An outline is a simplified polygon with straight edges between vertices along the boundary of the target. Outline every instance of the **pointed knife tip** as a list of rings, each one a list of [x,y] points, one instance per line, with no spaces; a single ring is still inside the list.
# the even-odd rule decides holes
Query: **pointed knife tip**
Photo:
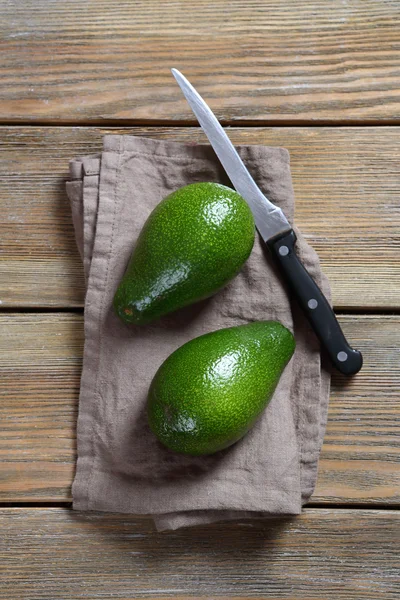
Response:
[[[181,88],[183,83],[187,84],[188,83],[185,77],[179,70],[175,68],[171,68],[171,71],[175,79],[180,86]]]

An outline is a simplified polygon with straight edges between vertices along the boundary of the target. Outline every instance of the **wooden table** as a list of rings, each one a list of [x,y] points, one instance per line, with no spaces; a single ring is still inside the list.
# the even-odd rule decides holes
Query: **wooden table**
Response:
[[[399,282],[400,94],[400,1],[364,0],[268,0],[107,1],[103,0],[0,0],[2,57],[0,65],[1,177],[1,384],[0,498],[2,599],[139,598],[187,598],[386,599],[399,597],[399,464],[398,429],[400,310]],[[75,245],[71,217],[64,190],[69,158],[99,151],[103,134],[112,131],[176,140],[205,140],[170,74],[171,65],[187,74],[228,128],[233,142],[281,145],[289,148],[297,202],[296,218],[308,241],[316,248],[332,284],[335,307],[346,334],[364,352],[365,368],[351,382],[335,376],[316,493],[301,517],[288,521],[225,524],[156,534],[150,520],[137,517],[73,513],[70,508],[75,459],[75,433],[83,338],[83,271]]]

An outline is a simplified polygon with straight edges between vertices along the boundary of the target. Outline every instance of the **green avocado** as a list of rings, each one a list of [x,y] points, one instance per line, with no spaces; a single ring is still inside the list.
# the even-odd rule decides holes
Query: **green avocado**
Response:
[[[255,231],[254,219],[247,203],[237,192],[221,184],[204,182],[192,184],[179,189],[162,200],[149,216],[140,234],[125,273],[117,289],[113,303],[116,314],[125,322],[139,325],[148,323],[168,313],[213,295],[238,273],[249,256],[254,243]]]
[[[194,455],[211,454],[228,447],[244,436],[254,424],[270,401],[282,373],[294,352],[295,342],[292,333],[277,321],[262,321],[220,330],[195,338],[179,348],[166,359],[157,372],[150,386],[147,409],[150,428],[161,442],[170,449],[179,453]]]

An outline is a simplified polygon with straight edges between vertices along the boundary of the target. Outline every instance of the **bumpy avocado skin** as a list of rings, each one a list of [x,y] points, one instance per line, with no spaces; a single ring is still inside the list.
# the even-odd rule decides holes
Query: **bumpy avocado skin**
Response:
[[[169,356],[156,373],[150,387],[148,398],[148,418],[150,427],[159,440],[167,447],[176,452],[195,456],[211,454],[228,447],[244,436],[254,424],[270,401],[282,373],[293,354],[296,343],[291,332],[277,321],[263,321],[220,330],[195,338],[182,346]]]
[[[160,202],[150,215],[141,232],[125,273],[117,289],[113,303],[115,312],[123,321],[139,325],[148,323],[168,313],[213,295],[238,273],[249,256],[254,243],[255,231],[254,219],[247,203],[237,192],[220,184],[206,182],[192,184],[179,189]]]

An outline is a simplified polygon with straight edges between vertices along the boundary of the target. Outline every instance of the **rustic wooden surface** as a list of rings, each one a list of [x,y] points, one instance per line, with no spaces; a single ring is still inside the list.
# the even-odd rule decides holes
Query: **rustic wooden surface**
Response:
[[[8,121],[79,122],[114,120],[157,121],[194,120],[169,71],[172,66],[181,69],[205,95],[218,116],[226,121],[311,122],[375,121],[398,122],[400,107],[399,80],[400,69],[399,32],[400,5],[398,1],[364,0],[294,0],[261,2],[242,0],[129,1],[109,2],[105,0],[1,0],[2,59],[0,66],[0,119]]]
[[[233,598],[374,600],[399,598],[399,462],[398,427],[400,308],[399,214],[400,0],[291,0],[281,1],[207,0],[117,0],[0,0],[1,83],[0,90],[0,383],[0,597],[9,600],[45,600],[81,598]],[[184,71],[225,124],[234,143],[282,145],[289,148],[296,200],[296,222],[318,252],[332,286],[334,303],[346,334],[364,353],[365,367],[351,382],[334,375],[327,429],[312,506],[297,519],[223,524],[159,534],[149,521],[131,516],[81,514],[70,511],[71,487],[76,458],[75,433],[83,341],[83,273],[74,240],[71,218],[64,189],[70,158],[99,151],[103,134],[112,132],[186,141],[205,141],[169,71],[172,65]]]
[[[399,587],[398,572],[399,567],[398,538],[399,513],[391,511],[343,510],[307,510],[300,518],[268,521],[264,523],[248,522],[232,525],[224,524],[157,534],[149,520],[121,515],[77,514],[61,509],[2,509],[0,513],[2,532],[0,543],[1,568],[4,572],[0,598],[70,599],[83,598],[115,598],[122,599],[172,597],[182,600],[186,597],[225,598],[274,598],[320,600],[325,597],[343,600],[386,600],[398,598]]]
[[[396,128],[348,128],[233,128],[228,132],[236,144],[263,144],[288,147],[291,155],[291,165],[296,196],[296,221],[309,241],[318,252],[324,269],[330,279],[336,308],[386,309],[398,307],[400,292],[400,214],[398,210],[398,150],[400,143],[400,130]],[[39,307],[44,306],[83,306],[83,272],[74,237],[71,216],[64,183],[68,175],[68,161],[76,156],[97,152],[101,149],[101,138],[106,133],[114,132],[185,141],[205,141],[204,135],[196,128],[147,128],[125,129],[28,127],[2,127],[0,131],[0,171],[5,174],[0,181],[0,195],[3,249],[0,273],[3,282],[1,296],[3,306]]]
[[[0,420],[3,424],[3,438],[0,442],[0,478],[3,482],[0,491],[0,499],[7,502],[69,501],[75,462],[75,433],[83,341],[83,322],[82,315],[59,314],[8,314],[0,317],[0,393],[2,400],[0,407]],[[339,317],[344,330],[357,348],[363,352],[365,365],[359,376],[349,383],[339,375],[333,377],[328,426],[321,458],[318,486],[312,502],[321,503],[358,503],[400,505],[400,471],[398,467],[399,449],[396,439],[400,433],[395,421],[398,408],[400,325],[400,316],[347,315]]]

